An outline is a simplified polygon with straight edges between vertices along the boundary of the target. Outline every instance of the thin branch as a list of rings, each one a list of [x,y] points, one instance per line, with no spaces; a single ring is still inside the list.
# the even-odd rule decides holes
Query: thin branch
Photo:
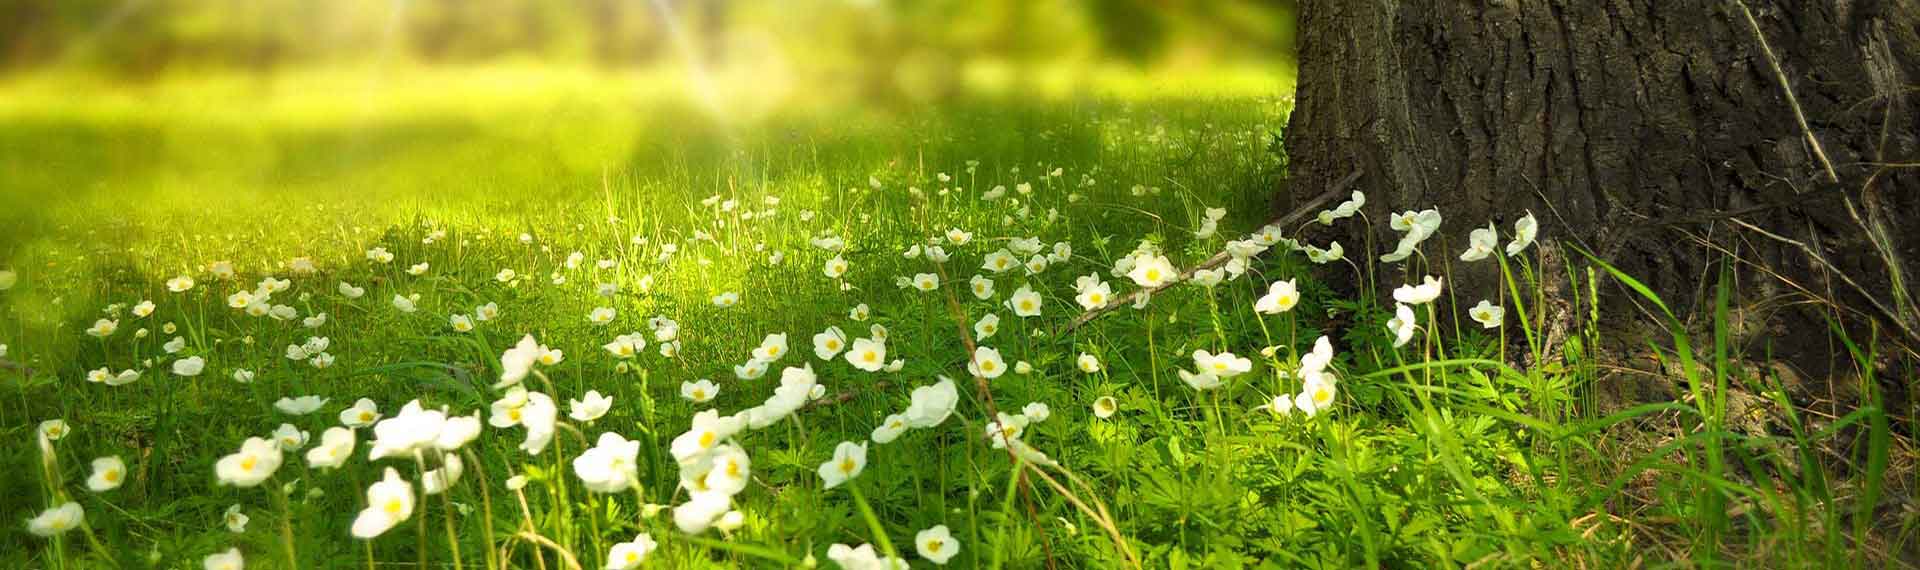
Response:
[[[1831,182],[1838,183],[1839,179],[1820,142],[1811,129],[1797,97],[1792,89],[1789,79],[1774,53],[1752,12],[1744,0],[1733,0],[1741,10],[1780,86],[1799,126],[1810,145],[1813,153],[1820,162]]]
[[[1196,271],[1217,268],[1232,258],[1226,251],[1221,251],[1199,264],[1182,271],[1178,278],[1157,287],[1137,289],[1115,299],[1104,306],[1082,314],[1058,331],[1057,335],[1068,334],[1099,316],[1128,305],[1142,295],[1148,295],[1188,280]],[[1345,192],[1360,178],[1364,171],[1356,170],[1337,182],[1328,190],[1301,203],[1288,213],[1270,221],[1268,225],[1292,226]]]

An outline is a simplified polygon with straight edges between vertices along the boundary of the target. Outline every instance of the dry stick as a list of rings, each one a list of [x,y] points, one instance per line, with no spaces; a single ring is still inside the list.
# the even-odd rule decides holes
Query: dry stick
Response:
[[[1920,346],[1920,335],[1899,318],[1895,311],[1886,306],[1846,273],[1841,271],[1823,256],[1806,243],[1773,233],[1737,218],[1728,218],[1729,222],[1773,240],[1795,246],[1832,274],[1837,276],[1857,293],[1867,300],[1869,304],[1891,322],[1895,330],[1916,346]]]
[[[1838,183],[1839,179],[1820,142],[1811,129],[1799,102],[1782,67],[1765,37],[1763,31],[1744,0],[1733,0],[1739,7],[1772,71],[1781,88],[1799,126],[1810,145],[1813,153],[1820,162],[1831,183]]]
[[[1221,251],[1205,261],[1182,272],[1178,278],[1160,286],[1135,290],[1112,301],[1101,307],[1082,314],[1059,331],[1058,336],[1070,333],[1095,318],[1124,306],[1130,305],[1134,299],[1144,294],[1151,294],[1188,279],[1198,270],[1211,269],[1221,266],[1232,258],[1227,252]],[[1286,214],[1272,221],[1267,225],[1292,226],[1346,190],[1362,176],[1364,170],[1356,170],[1343,178],[1326,191],[1305,201]]]
[[[971,362],[977,349],[977,344],[970,334],[966,322],[966,316],[951,288],[943,290],[944,299],[964,347]],[[1030,521],[1041,538],[1049,569],[1057,567],[1051,544],[1033,507],[1030,482],[1023,476],[1014,482],[1028,509]],[[987,379],[976,372],[972,374],[978,392],[987,406],[989,416],[997,423],[1000,415],[991,393]],[[942,283],[952,283],[942,262],[935,262],[934,267]],[[1009,459],[1018,465],[1021,461],[1015,453],[1012,445],[1007,445],[1006,449]],[[1007,436],[1002,432],[1001,436],[1004,440]],[[996,428],[1004,430],[1004,425]]]

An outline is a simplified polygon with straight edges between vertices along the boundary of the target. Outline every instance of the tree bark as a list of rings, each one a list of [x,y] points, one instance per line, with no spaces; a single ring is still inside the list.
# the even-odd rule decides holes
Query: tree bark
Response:
[[[1920,237],[1920,141],[1920,0],[1300,0],[1297,101],[1285,140],[1293,195],[1312,196],[1357,169],[1370,202],[1398,210],[1439,207],[1447,221],[1426,254],[1437,264],[1464,251],[1466,233],[1493,220],[1505,235],[1524,211],[1536,214],[1543,238],[1586,248],[1645,282],[1682,312],[1711,297],[1716,252],[1694,240],[1701,237],[1821,294],[1829,294],[1884,324],[1915,325],[1910,296]],[[1462,302],[1496,298],[1497,266],[1452,262]],[[1376,257],[1393,245],[1382,215],[1374,214],[1373,227]],[[1743,281],[1743,294],[1763,294],[1756,288],[1793,289],[1770,277]],[[1828,271],[1809,252],[1829,260]]]

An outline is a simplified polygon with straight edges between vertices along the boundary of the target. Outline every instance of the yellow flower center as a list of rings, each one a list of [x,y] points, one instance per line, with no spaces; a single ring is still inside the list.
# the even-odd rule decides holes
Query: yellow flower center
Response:
[[[1148,281],[1158,281],[1161,277],[1161,272],[1157,269],[1149,269],[1145,274]]]
[[[390,515],[399,515],[404,508],[404,502],[397,498],[387,500],[384,506],[384,510]]]
[[[514,408],[507,411],[508,418],[514,422],[520,422],[522,419],[522,411],[518,408]]]
[[[1033,302],[1029,300],[1023,300],[1020,304],[1020,308],[1023,310],[1031,310],[1033,307]]]
[[[991,371],[995,369],[996,365],[994,362],[989,360],[981,362],[980,367],[983,370],[987,371]]]
[[[246,456],[240,461],[239,466],[243,471],[252,471],[255,467],[257,463],[257,458],[250,456]]]
[[[926,548],[930,552],[940,552],[944,546],[944,542],[938,538],[927,541]]]
[[[740,477],[740,466],[738,460],[729,460],[726,467],[725,472],[729,477],[737,478]]]
[[[711,431],[707,431],[701,435],[698,441],[699,445],[703,448],[710,448],[716,443],[717,435]]]
[[[856,464],[852,458],[848,457],[842,459],[838,467],[842,474],[851,475],[856,466]]]
[[[706,392],[702,389],[696,389],[692,391],[692,395],[695,400],[702,400],[706,399]]]
[[[873,351],[867,351],[862,355],[862,360],[866,362],[875,362],[877,359],[877,353]]]
[[[836,340],[830,340],[825,341],[825,346],[830,350],[838,350],[841,344]]]
[[[358,415],[359,421],[364,422],[371,422],[373,419],[373,415],[371,412],[362,410]]]
[[[116,469],[111,469],[104,472],[102,475],[103,480],[112,483],[118,482],[121,478],[121,472]]]

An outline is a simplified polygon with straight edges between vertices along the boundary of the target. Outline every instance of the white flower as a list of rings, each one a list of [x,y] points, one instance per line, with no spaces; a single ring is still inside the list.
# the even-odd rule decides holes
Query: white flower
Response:
[[[706,410],[695,415],[690,429],[670,442],[670,451],[677,461],[683,465],[699,463],[708,458],[708,453],[721,443],[745,427],[742,419],[736,416],[720,416],[716,410]]]
[[[1310,382],[1303,386],[1303,391],[1294,398],[1294,406],[1310,418],[1331,408],[1336,389],[1333,383],[1327,382]]]
[[[683,398],[695,403],[704,403],[710,401],[720,393],[720,387],[714,384],[711,380],[703,379],[694,382],[683,382],[681,386],[681,394]]]
[[[1469,248],[1458,258],[1462,261],[1471,262],[1483,259],[1494,253],[1499,237],[1496,229],[1490,223],[1487,227],[1473,230],[1469,235]]]
[[[1033,290],[1030,286],[1024,285],[1019,289],[1015,291],[1006,304],[1018,317],[1031,317],[1040,315],[1043,303],[1041,295]]]
[[[1335,241],[1330,243],[1326,250],[1310,245],[1303,246],[1310,261],[1317,264],[1325,264],[1340,260],[1344,258],[1344,248],[1339,242]]]
[[[1417,320],[1414,313],[1410,307],[1404,304],[1397,304],[1394,317],[1386,325],[1390,333],[1394,336],[1394,347],[1398,348],[1406,344],[1412,337],[1417,327]]]
[[[457,483],[464,471],[463,461],[458,454],[444,454],[442,465],[438,468],[427,471],[421,475],[421,486],[425,495],[435,495],[444,492],[452,486]]]
[[[881,557],[870,544],[862,544],[858,548],[836,543],[830,546],[827,556],[843,570],[905,570],[909,567],[905,561],[896,557]],[[982,196],[989,199],[993,197]]]
[[[1405,285],[1396,288],[1392,297],[1399,303],[1411,305],[1419,305],[1431,302],[1441,294],[1443,287],[1441,278],[1430,276],[1425,276],[1422,284],[1417,286]]]
[[[951,245],[960,246],[965,246],[972,240],[973,234],[956,227],[949,229],[944,236]]]
[[[1035,254],[1024,264],[1028,275],[1043,273],[1049,264],[1049,259],[1043,255]]]
[[[414,276],[424,275],[430,269],[430,264],[426,262],[422,262],[411,266],[407,269],[407,273]]]
[[[519,448],[531,455],[539,455],[553,438],[558,409],[550,397],[544,393],[532,392],[527,395],[527,402],[522,411],[520,424],[527,429],[526,438]]]
[[[916,550],[921,556],[938,565],[945,565],[959,550],[960,546],[959,541],[952,536],[947,526],[943,525],[939,525],[917,532],[915,542]]]
[[[1189,280],[1190,283],[1204,287],[1213,287],[1220,283],[1225,278],[1225,272],[1220,269],[1196,269],[1193,273]]]
[[[968,371],[972,374],[990,379],[996,378],[1005,373],[1007,367],[999,352],[995,349],[989,347],[981,346],[975,349],[973,356],[967,367]]]
[[[103,318],[96,321],[92,326],[87,329],[87,333],[91,336],[99,338],[104,338],[113,334],[117,329],[118,325],[117,321]]]
[[[820,333],[813,336],[813,341],[816,357],[822,360],[831,360],[846,348],[846,335],[839,327],[833,326]]]
[[[1275,396],[1265,408],[1270,412],[1278,416],[1284,417],[1290,415],[1294,408],[1293,396],[1286,394]]]
[[[713,297],[711,301],[714,306],[724,308],[732,307],[738,304],[740,300],[739,294],[732,292],[725,292]]]
[[[937,275],[932,273],[918,273],[912,279],[912,283],[913,287],[922,292],[929,292],[938,289],[940,283]]]
[[[836,256],[828,260],[823,267],[823,274],[827,277],[837,279],[843,276],[849,270],[849,263],[841,256]]]
[[[215,469],[218,482],[223,485],[232,485],[240,487],[254,487],[271,477],[283,461],[282,448],[274,442],[258,437],[251,437],[244,441],[238,452],[225,456],[216,462]]]
[[[1025,416],[1009,415],[1002,411],[995,420],[985,425],[985,434],[995,449],[1004,449],[1010,441],[1019,439],[1024,432],[1028,422]]]
[[[619,543],[612,546],[608,555],[607,570],[631,570],[638,567],[659,544],[646,533],[640,533],[632,541]]]
[[[985,256],[983,259],[982,269],[995,273],[1002,273],[1020,264],[1018,260],[1010,251],[1004,249],[1000,249]]]
[[[343,427],[332,427],[323,432],[320,443],[307,451],[306,456],[309,466],[316,468],[339,468],[350,458],[356,443],[356,439],[353,431]]]
[[[1254,307],[1257,313],[1274,314],[1290,311],[1299,302],[1299,294],[1294,280],[1278,281],[1271,284],[1266,295],[1257,300]]]
[[[365,292],[364,288],[358,287],[346,282],[340,282],[337,288],[338,292],[343,296],[350,299],[357,299],[363,296]]]
[[[287,423],[283,423],[271,434],[284,451],[295,451],[304,446],[309,437],[309,433],[298,429],[297,427]]]
[[[912,391],[910,405],[902,415],[911,428],[930,428],[940,424],[951,415],[957,402],[957,388],[954,382],[949,378],[942,376],[935,384],[916,388]]]
[[[313,395],[309,395],[296,398],[283,397],[274,402],[274,407],[279,411],[286,414],[296,416],[305,415],[316,411],[326,403],[328,399]]]
[[[1197,390],[1208,390],[1216,388],[1222,385],[1221,380],[1216,375],[1203,371],[1198,373],[1190,372],[1183,369],[1178,371],[1178,375],[1180,379],[1191,387]]]
[[[57,441],[65,437],[69,432],[69,428],[66,422],[62,419],[51,419],[41,422],[38,426],[37,431],[40,437],[48,441]]]
[[[1022,408],[1021,414],[1033,422],[1042,422],[1049,418],[1051,414],[1050,407],[1043,402],[1036,401],[1029,403]]]
[[[1076,360],[1076,364],[1079,369],[1086,373],[1095,373],[1101,371],[1101,364],[1097,357],[1087,353],[1081,353]]]
[[[410,517],[414,507],[414,497],[411,485],[399,476],[398,470],[387,466],[382,480],[371,485],[366,492],[368,507],[359,513],[352,525],[351,532],[356,538],[369,539],[377,537]]]
[[[596,445],[575,457],[572,463],[576,474],[581,479],[588,490],[605,493],[615,493],[625,491],[637,482],[637,456],[640,442],[628,440],[616,433],[607,432],[600,435]]]
[[[874,443],[881,444],[890,443],[906,432],[909,427],[906,422],[904,414],[892,414],[883,419],[882,423],[872,431],[870,438]]]
[[[79,504],[71,501],[43,511],[38,515],[28,521],[28,529],[32,535],[43,537],[51,537],[61,534],[78,527],[84,523],[84,511]]]
[[[150,300],[144,300],[132,308],[131,312],[134,316],[143,318],[149,316],[154,312],[156,305]]]
[[[579,400],[569,400],[569,417],[576,421],[583,422],[590,422],[603,416],[609,411],[613,401],[612,397],[603,396],[596,390],[590,390]]]
[[[1099,280],[1097,276],[1089,275],[1095,278],[1085,286],[1078,288],[1078,293],[1074,300],[1085,309],[1090,311],[1104,307],[1109,303],[1112,295],[1111,287],[1108,283]]]
[[[1483,300],[1467,311],[1470,317],[1486,329],[1500,328],[1504,321],[1504,307],[1493,305],[1487,300]]]
[[[1161,255],[1139,255],[1132,268],[1126,275],[1142,288],[1154,288],[1179,279],[1178,271],[1167,258]]]
[[[866,465],[866,455],[867,449],[866,444],[842,441],[836,448],[832,459],[820,465],[817,471],[825,483],[825,488],[832,489],[859,475]]]
[[[351,428],[360,428],[372,425],[382,417],[375,402],[367,398],[360,398],[352,406],[341,411],[338,418],[341,424]]]
[[[613,308],[607,307],[598,307],[591,310],[587,318],[589,323],[596,325],[606,325],[613,321],[617,313]]]
[[[503,387],[512,385],[522,381],[545,351],[538,344],[531,334],[523,337],[516,346],[504,352],[501,357],[501,381],[495,387]]]
[[[1334,356],[1329,338],[1323,334],[1316,341],[1313,349],[1307,353],[1300,356],[1300,371],[1303,377],[1310,380],[1323,371],[1331,362]]]
[[[976,340],[984,340],[991,337],[997,333],[1000,319],[996,314],[988,313],[976,322],[973,327]]]
[[[228,507],[223,515],[223,519],[229,531],[233,533],[240,533],[245,531],[245,528],[250,519],[242,510],[242,506],[236,503]]]
[[[226,551],[210,555],[203,560],[203,566],[205,570],[243,570],[245,565],[241,551],[236,547],[231,547]]]
[[[1108,418],[1115,414],[1118,410],[1118,405],[1117,400],[1110,396],[1103,396],[1095,400],[1092,406],[1092,411],[1097,418],[1104,419]]]
[[[1506,251],[1509,256],[1517,255],[1531,245],[1536,238],[1538,229],[1538,225],[1533,213],[1529,212],[1516,222],[1514,228],[1514,239],[1506,246]]]
[[[788,349],[788,335],[784,333],[768,334],[759,346],[752,351],[753,357],[770,363],[778,360],[784,356]]]
[[[423,409],[417,399],[406,404],[397,415],[380,421],[373,426],[373,439],[369,453],[369,461],[391,456],[406,457],[433,444],[448,422],[444,411]]]
[[[981,275],[975,275],[969,280],[970,290],[977,299],[985,300],[993,297],[995,282],[991,279]]]
[[[1214,354],[1204,350],[1195,350],[1192,355],[1197,370],[1223,378],[1230,378],[1250,371],[1251,365],[1251,359],[1239,357],[1229,352]]]
[[[851,349],[846,353],[846,360],[857,368],[869,372],[877,372],[886,365],[886,346],[884,341],[867,338],[853,340]]]
[[[683,532],[690,534],[699,534],[710,528],[715,521],[731,509],[731,495],[714,491],[690,492],[688,502],[674,508],[673,515],[676,526]]]
[[[474,327],[472,318],[466,315],[452,315],[449,319],[451,329],[457,332],[463,333],[472,331]]]
[[[188,276],[182,275],[170,279],[166,281],[166,286],[169,291],[176,293],[181,293],[192,289],[195,285],[195,280]]]
[[[184,377],[189,377],[198,376],[204,369],[206,362],[202,357],[195,356],[174,361],[172,365],[172,372],[176,375]]]
[[[86,482],[87,488],[94,492],[103,492],[112,490],[121,486],[125,479],[126,467],[123,461],[117,456],[109,456],[94,459],[91,463],[92,472]]]
[[[455,451],[477,438],[481,430],[481,422],[477,410],[473,414],[465,416],[455,416],[447,418],[433,442],[433,446],[442,451]]]
[[[768,368],[769,362],[755,358],[734,367],[734,371],[737,378],[741,380],[752,380],[757,379],[764,375]]]
[[[635,357],[646,345],[645,334],[636,332],[618,336],[613,341],[601,346],[605,350],[616,358],[627,359]]]

